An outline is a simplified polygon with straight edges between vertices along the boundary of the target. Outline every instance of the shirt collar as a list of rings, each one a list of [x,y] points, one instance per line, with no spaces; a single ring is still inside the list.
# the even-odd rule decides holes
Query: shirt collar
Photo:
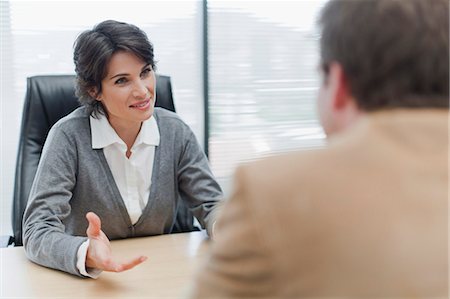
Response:
[[[157,122],[156,121],[154,116],[153,116],[148,119],[149,120],[144,121],[141,127],[141,129],[137,137],[134,145],[136,146],[142,143],[148,145],[159,146],[160,140],[160,136]]]
[[[120,138],[110,124],[105,115],[101,114],[98,118],[94,118],[91,114],[90,119],[92,142],[92,149],[100,149],[108,146],[115,143],[126,145]],[[141,144],[145,144],[149,145],[158,146],[160,141],[160,136],[158,126],[154,116],[152,116],[147,120],[142,123],[141,129],[139,133],[133,146],[134,147]]]

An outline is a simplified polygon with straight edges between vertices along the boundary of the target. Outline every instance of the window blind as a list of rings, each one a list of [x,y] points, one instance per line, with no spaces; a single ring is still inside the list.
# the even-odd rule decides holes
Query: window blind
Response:
[[[315,106],[315,101],[320,82],[317,68],[319,59],[318,46],[318,31],[316,25],[316,16],[324,1],[212,1],[208,1],[209,79],[209,110],[210,122],[209,155],[213,171],[225,186],[236,166],[240,163],[283,152],[318,147],[324,144],[324,134],[319,124]]]

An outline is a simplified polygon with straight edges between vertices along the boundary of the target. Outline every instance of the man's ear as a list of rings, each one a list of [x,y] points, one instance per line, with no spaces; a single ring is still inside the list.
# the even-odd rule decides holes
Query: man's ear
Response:
[[[359,109],[356,99],[351,92],[349,82],[342,66],[338,63],[331,63],[329,67],[329,84],[331,84],[330,104],[330,108],[332,112],[334,121],[334,128],[335,132],[342,131],[353,125],[362,114],[363,111]]]
[[[347,108],[347,105],[353,104],[353,99],[350,90],[347,77],[344,72],[343,67],[338,63],[330,63],[329,68],[329,74],[328,76],[329,82],[332,86],[333,93],[332,100],[332,108],[336,110],[341,110]]]

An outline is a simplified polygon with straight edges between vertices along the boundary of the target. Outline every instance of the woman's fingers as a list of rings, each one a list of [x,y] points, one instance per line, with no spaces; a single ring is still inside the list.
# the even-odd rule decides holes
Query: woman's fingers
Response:
[[[88,238],[96,238],[100,236],[101,226],[101,221],[99,217],[94,213],[92,212],[88,212],[86,215],[86,219],[87,219],[89,224],[87,229],[86,232]]]
[[[147,260],[147,257],[145,256],[142,256],[135,258],[125,263],[119,264],[116,265],[114,273],[115,272],[122,272],[131,269]]]

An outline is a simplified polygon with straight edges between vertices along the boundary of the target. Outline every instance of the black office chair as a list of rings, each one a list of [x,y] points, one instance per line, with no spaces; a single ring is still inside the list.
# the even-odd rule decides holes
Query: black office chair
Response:
[[[16,169],[13,203],[12,220],[13,236],[8,238],[2,237],[3,242],[17,246],[22,246],[22,219],[41,154],[42,149],[48,133],[50,129],[58,120],[71,112],[79,106],[78,100],[75,96],[75,75],[54,75],[52,76],[35,76],[27,79],[27,91],[24,105]],[[175,112],[170,79],[168,76],[156,75],[156,88],[157,100],[155,105]],[[177,218],[172,233],[199,230],[193,224],[193,215],[189,210],[186,204],[182,202],[177,213]]]

